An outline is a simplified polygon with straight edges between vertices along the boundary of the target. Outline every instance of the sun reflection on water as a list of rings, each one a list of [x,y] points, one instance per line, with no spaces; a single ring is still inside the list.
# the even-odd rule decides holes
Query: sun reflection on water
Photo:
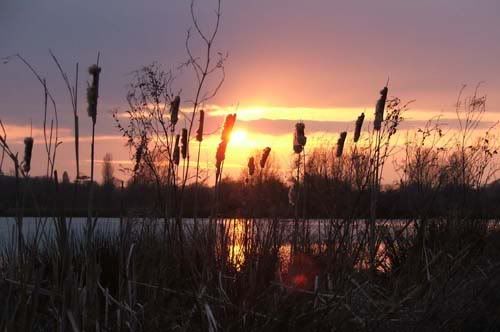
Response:
[[[307,250],[293,250],[292,239],[292,225],[290,221],[277,222],[266,220],[232,219],[223,221],[227,248],[227,260],[237,271],[241,271],[248,264],[257,262],[261,259],[275,256],[276,264],[272,265],[276,269],[275,273],[284,284],[294,288],[308,289],[314,286],[316,276],[323,272],[328,262],[324,260],[332,259],[336,254],[330,256],[326,255],[327,250],[339,250],[338,248],[330,249],[325,242],[310,241]],[[378,246],[376,256],[377,270],[381,272],[388,271],[391,265],[390,259],[386,254],[386,249],[383,243]],[[369,255],[365,252],[364,257],[360,257],[352,265],[353,269],[363,270],[369,268]],[[317,235],[317,226],[311,230],[311,239]],[[322,229],[327,226],[318,226]]]

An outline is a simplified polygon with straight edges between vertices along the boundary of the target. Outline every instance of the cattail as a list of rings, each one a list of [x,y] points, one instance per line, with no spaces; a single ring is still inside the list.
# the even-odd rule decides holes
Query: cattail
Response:
[[[293,146],[294,152],[298,154],[302,152],[303,151],[303,147],[305,146],[307,141],[307,137],[305,135],[305,127],[304,123],[300,122],[296,123],[295,127],[294,140]]]
[[[175,165],[179,165],[180,158],[180,154],[179,145],[180,136],[178,133],[176,136],[174,149],[173,152],[173,161]]]
[[[260,161],[260,166],[262,170],[265,166],[268,159],[269,155],[271,151],[271,148],[269,147],[267,147],[263,150],[262,155]]]
[[[24,152],[23,169],[25,173],[29,173],[31,166],[32,152],[34,141],[32,137],[26,137],[24,140],[25,149]]]
[[[340,136],[337,142],[336,158],[337,157],[341,157],[343,152],[345,140],[346,140],[347,132],[343,131],[345,132],[341,132]]]
[[[357,143],[360,137],[361,133],[361,131],[365,116],[364,113],[360,113],[362,114],[357,118],[355,127],[354,138],[354,142]]]
[[[293,147],[294,151],[296,154],[300,154],[303,150],[303,146],[298,143],[297,135],[295,133],[294,138],[294,142]]]
[[[188,132],[186,128],[183,128],[182,130],[181,143],[182,145],[181,150],[182,158],[186,160],[188,148]]]
[[[375,115],[374,126],[374,130],[378,131],[381,129],[381,125],[384,117],[384,111],[387,98],[388,91],[388,87],[386,86],[380,91],[380,95],[381,95],[378,101],[377,100]]]
[[[226,116],[221,135],[221,141],[218,146],[216,154],[216,179],[220,177],[222,164],[225,159],[225,154],[228,142],[236,120],[236,114],[230,114]]]
[[[296,124],[296,131],[297,135],[298,143],[304,147],[306,144],[307,138],[305,135],[305,124],[301,122]]]
[[[224,125],[223,128],[221,135],[221,140],[224,141],[229,141],[230,136],[236,120],[236,114],[228,114],[225,119]]]
[[[249,176],[253,176],[253,175],[255,172],[255,160],[253,156],[249,158],[248,165],[248,172]]]
[[[216,178],[220,178],[219,177],[221,173],[222,162],[225,160],[225,154],[227,146],[227,141],[221,141],[218,146],[216,154]]]
[[[97,104],[99,88],[99,78],[101,69],[98,65],[94,64],[95,65],[90,66],[88,70],[89,74],[92,76],[92,80],[91,84],[87,87],[88,116],[92,118],[93,125],[96,123],[97,111]]]
[[[202,142],[203,140],[204,121],[204,114],[205,114],[204,110],[200,110],[199,121],[199,126],[197,130],[196,139],[198,142]]]
[[[170,110],[170,120],[173,128],[174,127],[178,121],[178,116],[180,105],[180,96],[176,96],[172,102],[171,101]]]

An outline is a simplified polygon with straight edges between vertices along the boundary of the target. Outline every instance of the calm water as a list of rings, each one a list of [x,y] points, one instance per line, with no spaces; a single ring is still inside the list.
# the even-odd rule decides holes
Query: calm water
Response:
[[[38,233],[42,239],[48,239],[54,234],[55,228],[55,223],[53,218],[37,218],[25,217],[23,220],[23,233],[26,238],[31,238]],[[15,219],[12,217],[0,217],[0,247],[3,247],[11,243],[12,237],[16,230]],[[117,231],[119,226],[119,218],[99,218],[97,225],[97,231],[107,233]],[[87,218],[72,218],[72,220],[67,219],[67,224],[70,225],[71,231],[77,236],[82,234]]]
[[[261,219],[252,220],[236,219],[225,219],[218,222],[226,224],[227,244],[230,255],[229,260],[237,266],[241,266],[245,259],[245,249],[254,236],[262,237],[266,230],[271,230],[272,221]],[[326,234],[340,235],[342,221],[337,220],[310,220],[299,223],[297,231],[301,234],[307,234],[314,248],[318,249],[323,248]],[[42,244],[48,240],[52,239],[55,232],[55,222],[53,218],[23,218],[23,235],[27,240],[37,235]],[[286,270],[291,258],[291,234],[296,224],[291,219],[281,219],[272,232],[277,232],[282,240],[279,250],[279,255],[282,263],[281,269]],[[12,239],[16,239],[17,230],[14,218],[0,217],[0,250],[4,249],[15,243]],[[99,218],[96,224],[96,234],[112,235],[117,233],[120,225],[120,218]],[[82,236],[88,218],[73,218],[66,220],[72,235],[76,237]],[[383,232],[388,232],[392,233],[408,224],[406,220],[394,220],[390,221],[379,221],[377,227]],[[358,238],[358,234],[365,234],[365,220],[358,220],[350,224],[348,235],[355,242]],[[127,219],[136,229],[150,225],[162,227],[163,220],[135,219]],[[190,229],[193,225],[193,219],[184,219],[183,224],[186,229]],[[492,228],[498,228],[498,222],[492,221],[488,224]],[[384,248],[382,243],[378,253],[382,256]],[[207,223],[209,219],[199,219],[200,224]],[[413,232],[412,226],[405,228],[405,232]]]
[[[25,217],[23,220],[23,233],[26,238],[31,238],[37,233],[43,241],[49,238],[55,233],[55,223],[54,219],[49,217],[41,218]],[[16,230],[15,219],[12,217],[0,217],[0,247],[10,244]],[[112,234],[118,231],[119,227],[119,218],[99,218],[96,224],[96,232],[106,234]],[[71,232],[77,237],[81,235],[87,222],[87,218],[83,217],[66,219]],[[242,233],[245,221],[234,219],[226,219],[222,221],[229,225],[229,229],[233,228],[236,233]],[[307,223],[312,233],[317,234],[318,224],[324,233],[324,228],[330,222],[326,220],[309,220]],[[281,219],[279,223],[280,230],[287,233],[293,230],[293,220],[287,219]],[[147,221],[139,219],[126,219],[130,220],[138,226],[144,225]],[[193,224],[193,219],[184,219],[183,223],[187,228],[191,228]],[[256,220],[260,226],[271,224],[271,220],[263,220]],[[391,221],[391,226],[403,225],[405,221]],[[360,220],[356,228],[363,227],[364,221]],[[199,219],[200,223],[207,223],[209,219]]]

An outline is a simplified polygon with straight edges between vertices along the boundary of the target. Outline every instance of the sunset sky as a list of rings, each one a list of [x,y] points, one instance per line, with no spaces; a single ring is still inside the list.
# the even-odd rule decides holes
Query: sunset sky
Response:
[[[484,82],[480,91],[488,95],[488,110],[484,127],[500,119],[500,42],[500,2],[496,0],[426,0],[412,1],[390,0],[371,1],[301,0],[274,1],[264,0],[225,0],[221,28],[215,48],[230,55],[226,63],[226,80],[218,95],[206,105],[211,128],[216,129],[227,112],[238,112],[235,139],[230,144],[225,168],[231,175],[238,175],[251,151],[271,146],[282,169],[288,168],[292,150],[292,132],[295,121],[304,120],[311,144],[325,140],[334,141],[341,130],[352,130],[356,116],[363,111],[371,121],[379,90],[390,76],[390,96],[398,96],[405,101],[414,100],[405,129],[416,128],[432,116],[442,114],[444,123],[453,128],[454,104],[462,84],[469,84],[472,89],[479,82]],[[188,70],[175,71],[187,58],[184,45],[187,30],[191,25],[188,0],[134,0],[86,1],[64,0],[45,1],[3,0],[0,4],[0,57],[21,53],[46,79],[59,107],[61,145],[57,163],[57,170],[67,170],[72,179],[75,175],[72,135],[72,113],[65,88],[47,50],[53,50],[70,76],[74,76],[74,63],[80,62],[80,92],[83,97],[87,78],[86,67],[95,61],[96,55],[100,50],[102,67],[97,134],[96,158],[101,159],[106,152],[112,152],[115,162],[127,165],[129,153],[113,124],[111,110],[127,111],[125,98],[132,71],[155,61],[176,72],[178,79],[176,85],[184,101],[193,97],[192,73]],[[6,126],[9,141],[20,152],[32,120],[35,143],[32,174],[41,175],[45,169],[41,136],[43,91],[31,74],[18,60],[0,64],[0,118]],[[88,174],[90,119],[86,116],[85,98],[80,98],[81,157],[83,172]],[[216,4],[215,0],[197,0],[197,8],[203,28],[210,28]],[[203,164],[212,165],[219,135],[209,136],[202,152]],[[185,103],[181,106],[187,111],[190,105]],[[4,172],[13,167],[6,163]]]

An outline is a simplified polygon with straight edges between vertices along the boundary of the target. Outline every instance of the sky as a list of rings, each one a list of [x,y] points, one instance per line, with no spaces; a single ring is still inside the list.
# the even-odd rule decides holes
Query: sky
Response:
[[[415,100],[408,115],[408,128],[415,128],[439,113],[452,127],[456,97],[464,83],[472,87],[482,81],[481,92],[488,95],[488,109],[485,120],[492,123],[500,119],[500,76],[497,71],[500,60],[500,3],[496,0],[428,0],[412,1],[390,0],[371,1],[301,0],[223,0],[221,26],[214,48],[229,55],[225,65],[226,78],[220,91],[205,107],[215,130],[227,112],[237,111],[236,139],[230,144],[225,168],[229,174],[238,175],[252,151],[271,146],[280,165],[286,170],[292,155],[292,132],[295,121],[303,120],[311,143],[325,140],[334,141],[341,130],[352,130],[355,118],[364,111],[371,120],[380,88],[390,79],[390,96],[398,96],[404,101]],[[0,58],[19,53],[28,60],[46,80],[59,108],[61,143],[56,167],[75,176],[72,136],[72,113],[65,87],[48,52],[53,50],[70,77],[74,77],[75,62],[80,64],[80,92],[84,91],[88,79],[85,68],[94,62],[99,51],[102,68],[97,133],[96,156],[99,160],[110,151],[117,165],[128,165],[130,155],[112,121],[111,110],[127,111],[126,93],[133,71],[155,61],[178,75],[176,85],[184,101],[193,97],[193,75],[188,69],[176,70],[188,58],[184,46],[187,31],[192,24],[187,0],[120,0],[98,1],[54,0],[50,1],[0,0]],[[20,61],[12,60],[0,65],[0,118],[6,127],[13,148],[22,151],[22,139],[29,134],[31,122],[35,139],[32,175],[43,175],[46,169],[42,139],[43,89]],[[90,121],[85,112],[85,99],[80,97],[81,156],[83,173],[88,174]],[[198,0],[195,7],[203,29],[210,29],[214,20],[215,0]],[[213,164],[218,135],[213,135],[204,146],[201,154],[203,163]],[[193,40],[193,51],[201,52],[199,40]],[[190,104],[184,102],[182,108],[189,111]],[[13,166],[4,164],[4,172]],[[394,177],[389,169],[387,179]]]

